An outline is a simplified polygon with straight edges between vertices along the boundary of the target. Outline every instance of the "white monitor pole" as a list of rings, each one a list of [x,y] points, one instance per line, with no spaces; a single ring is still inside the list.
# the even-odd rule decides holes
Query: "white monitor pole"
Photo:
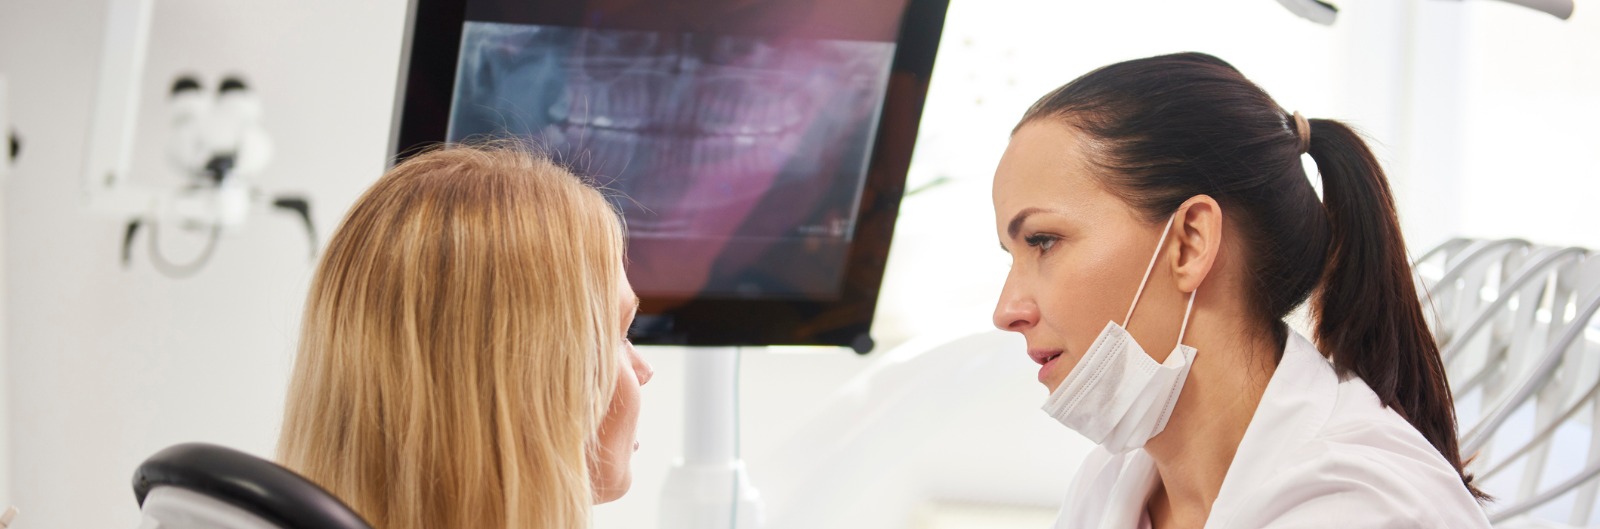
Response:
[[[740,348],[734,347],[691,348],[686,354],[684,455],[673,464],[665,480],[660,505],[660,529],[755,529],[763,523],[762,504],[758,492],[750,484],[738,446],[738,400],[737,389]]]

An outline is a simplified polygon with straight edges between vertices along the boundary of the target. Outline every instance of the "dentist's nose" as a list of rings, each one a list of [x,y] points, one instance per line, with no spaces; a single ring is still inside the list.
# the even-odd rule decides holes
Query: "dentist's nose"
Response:
[[[1030,296],[1025,295],[1015,286],[1009,277],[1002,291],[993,314],[993,324],[1001,330],[1016,332],[1022,332],[1037,324],[1039,317],[1039,310],[1037,305]]]

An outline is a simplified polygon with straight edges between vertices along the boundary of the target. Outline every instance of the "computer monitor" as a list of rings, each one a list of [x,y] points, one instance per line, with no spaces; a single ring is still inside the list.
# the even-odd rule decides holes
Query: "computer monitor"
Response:
[[[525,137],[572,170],[604,186],[623,215],[628,231],[628,275],[643,304],[633,332],[635,343],[695,345],[841,345],[866,353],[872,346],[869,330],[948,0],[412,0],[393,142],[397,159],[428,145],[493,137]]]

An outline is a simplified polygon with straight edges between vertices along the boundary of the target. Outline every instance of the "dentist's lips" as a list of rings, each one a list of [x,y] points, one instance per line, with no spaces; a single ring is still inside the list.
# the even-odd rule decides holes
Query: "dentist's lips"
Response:
[[[1051,371],[1054,365],[1064,351],[1057,349],[1030,349],[1028,353],[1031,359],[1042,366],[1038,374],[1038,380],[1042,383],[1046,383],[1047,374]]]

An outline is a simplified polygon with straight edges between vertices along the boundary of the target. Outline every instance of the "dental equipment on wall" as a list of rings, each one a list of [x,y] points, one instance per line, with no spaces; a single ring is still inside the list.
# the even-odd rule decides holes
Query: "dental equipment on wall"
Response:
[[[154,0],[110,0],[83,179],[89,210],[126,221],[120,253],[124,268],[131,266],[132,247],[142,227],[148,236],[151,265],[159,272],[173,278],[191,276],[205,266],[223,234],[240,228],[250,217],[252,210],[267,209],[293,213],[305,226],[312,257],[318,246],[306,196],[296,194],[272,194],[258,188],[253,181],[271,159],[272,143],[261,124],[262,102],[239,76],[226,76],[210,88],[200,77],[180,76],[172,82],[168,100],[172,134],[165,150],[168,163],[185,178],[177,188],[129,183],[140,93]],[[173,263],[162,250],[159,238],[163,226],[171,225],[205,238],[201,252],[186,263]]]
[[[1276,0],[1282,5],[1295,14],[1319,24],[1332,25],[1337,17],[1338,8],[1332,4],[1318,0]],[[1509,3],[1522,6],[1552,15],[1563,20],[1570,19],[1574,10],[1574,0],[1499,0]]]

